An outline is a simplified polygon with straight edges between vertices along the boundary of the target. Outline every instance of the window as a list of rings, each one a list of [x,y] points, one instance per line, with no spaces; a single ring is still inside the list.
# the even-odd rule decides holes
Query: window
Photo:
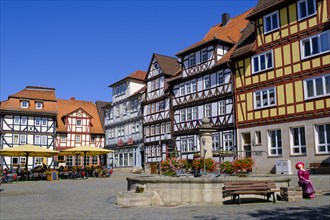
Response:
[[[221,115],[225,115],[226,111],[226,106],[225,102],[227,101],[224,100],[222,100],[218,102],[218,110],[219,110],[218,114]]]
[[[330,95],[330,74],[323,76],[304,80],[304,91],[305,99],[309,99],[321,97],[328,95]]]
[[[267,89],[254,92],[254,107],[255,109],[267,107],[271,106],[275,106],[276,105],[275,98],[275,88],[269,88],[271,89]]]
[[[164,110],[165,108],[165,100],[161,101],[160,100],[159,106],[159,110]]]
[[[123,103],[123,115],[126,115],[127,111],[127,107],[126,103]]]
[[[180,110],[180,122],[185,122],[186,120],[186,110],[184,109],[182,110]]]
[[[36,102],[36,109],[42,109],[43,105],[43,103],[41,102]]]
[[[156,127],[155,130],[156,135],[159,135],[160,133],[160,124],[158,124],[154,127]]]
[[[279,15],[278,11],[276,11],[272,13],[265,16],[264,17],[264,21],[263,19],[264,25],[264,33],[266,33],[270,32],[279,28]]]
[[[182,139],[181,142],[181,151],[183,152],[187,152],[188,150],[187,139]]]
[[[77,134],[75,139],[76,141],[77,142],[81,142],[81,135],[79,135]]]
[[[81,119],[77,119],[76,121],[76,125],[77,127],[81,127],[82,125],[82,120]]]
[[[196,80],[191,80],[191,92],[193,93],[197,91],[197,87]]]
[[[191,87],[190,82],[186,82],[186,94],[190,94],[191,92]]]
[[[133,135],[136,131],[135,127],[135,123],[132,123],[132,133]]]
[[[110,109],[110,116],[109,116],[111,120],[114,116],[114,112],[113,109]]]
[[[170,133],[171,131],[171,126],[170,122],[167,122],[166,125],[166,133]]]
[[[203,77],[204,85],[204,89],[207,89],[211,87],[211,84],[210,77],[211,76],[207,75]]]
[[[60,141],[62,142],[66,142],[66,139],[67,135],[65,134],[61,134],[60,137]]]
[[[26,116],[22,116],[21,119],[21,124],[23,125],[27,125],[27,117]]]
[[[21,108],[28,108],[29,106],[29,102],[27,101],[21,101]]]
[[[293,155],[297,155],[306,154],[306,147],[305,132],[305,128],[303,127],[299,127],[295,128],[291,128],[291,136],[292,140],[291,144],[292,148],[292,153]]]
[[[149,136],[150,134],[150,128],[149,127],[145,127],[144,131],[145,129],[145,136]]]
[[[197,107],[193,107],[192,110],[192,118],[193,120],[197,120],[198,117],[197,112]]]
[[[26,135],[25,134],[21,134],[20,137],[20,144],[26,144]]]
[[[261,131],[255,131],[255,145],[261,145]]]
[[[66,156],[66,165],[68,165],[72,166],[73,164],[73,156]]]
[[[151,106],[151,113],[155,113],[155,103],[152,103]]]
[[[195,54],[193,53],[194,54],[190,54],[189,57],[189,66],[187,67],[191,67],[195,65]]]
[[[153,125],[151,125],[151,129],[150,134],[152,137],[155,133],[155,126]]]
[[[18,116],[14,116],[14,124],[17,124],[15,125],[20,124],[20,117]]]
[[[43,160],[43,158],[41,157],[35,157],[35,165],[42,164]]]
[[[324,124],[320,125],[316,125],[316,135],[317,153],[330,153],[330,124]]]
[[[252,71],[253,73],[257,73],[265,70],[273,68],[273,51],[270,51],[268,52],[254,56],[251,58],[252,62]]]
[[[185,95],[185,84],[183,83],[181,84],[180,85],[180,94],[181,96]]]
[[[192,119],[192,110],[193,109],[190,108],[186,109],[186,119],[187,121],[191,121]]]
[[[162,123],[161,126],[161,133],[164,134],[165,132],[165,123]]]
[[[201,62],[206,62],[208,59],[207,52],[207,48],[205,48],[201,50]]]
[[[269,138],[269,155],[272,156],[278,156],[282,154],[282,147],[281,134],[281,130],[272,130],[268,132]]]
[[[212,151],[218,151],[220,149],[219,146],[219,135],[217,134],[218,135],[213,135],[212,138]]]
[[[140,130],[140,126],[139,122],[136,122],[136,132],[137,134]]]
[[[13,142],[14,144],[18,144],[19,142],[19,135],[18,134],[14,134],[13,137]]]
[[[301,47],[301,55],[302,59],[308,58],[314,56],[325,53],[330,51],[330,31],[326,31],[308,38],[306,38],[300,41]]]
[[[40,145],[41,141],[40,143],[40,135],[35,135],[35,141],[34,139],[35,145]]]
[[[42,124],[43,126],[47,126],[48,120],[47,118],[42,118]]]
[[[21,157],[20,160],[21,165],[25,165],[26,161],[26,158],[25,157]]]
[[[204,117],[211,117],[211,104],[207,104],[205,105],[204,106]]]
[[[35,124],[36,126],[40,126],[41,124],[41,118],[37,118],[39,117],[35,118]]]
[[[218,77],[218,84],[221,85],[225,83],[225,75],[223,71],[220,71],[217,73]]]
[[[159,102],[155,103],[156,108],[156,112],[159,112]]]
[[[98,156],[93,156],[92,159],[92,164],[94,164],[94,165],[98,164]]]
[[[42,137],[41,135],[41,144],[43,145],[47,145],[47,136],[43,135]]]
[[[314,0],[301,0],[297,2],[298,12],[298,19],[300,20],[313,15],[316,14],[316,1]]]
[[[231,133],[224,133],[223,136],[223,150],[226,151],[233,151],[233,134]]]

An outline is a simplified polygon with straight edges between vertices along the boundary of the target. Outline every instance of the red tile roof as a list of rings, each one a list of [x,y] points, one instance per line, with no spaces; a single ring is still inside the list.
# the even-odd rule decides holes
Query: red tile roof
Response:
[[[146,72],[141,70],[137,70],[126,77],[116,82],[109,85],[109,87],[112,87],[125,81],[129,79],[131,79],[139,81],[144,82],[145,78],[146,78],[147,74]]]

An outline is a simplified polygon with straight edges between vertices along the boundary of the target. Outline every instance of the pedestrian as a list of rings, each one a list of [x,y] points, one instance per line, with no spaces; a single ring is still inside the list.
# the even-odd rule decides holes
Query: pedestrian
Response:
[[[312,184],[311,180],[309,178],[309,172],[304,169],[304,165],[305,166],[303,162],[299,162],[296,164],[296,168],[298,171],[298,176],[299,180],[298,181],[298,185],[302,187],[303,191],[303,198],[307,198],[311,199],[315,197],[314,196],[315,191]]]

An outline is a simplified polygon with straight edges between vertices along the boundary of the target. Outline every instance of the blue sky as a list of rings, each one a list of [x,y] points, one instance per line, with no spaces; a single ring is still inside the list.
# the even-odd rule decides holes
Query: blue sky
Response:
[[[22,90],[28,85],[50,87],[55,88],[57,97],[63,99],[68,99],[72,96],[79,100],[94,101],[98,100],[111,101],[111,90],[108,86],[137,70],[147,71],[153,52],[174,57],[176,53],[201,40],[211,27],[221,22],[221,14],[227,12],[233,17],[238,15],[256,5],[257,0],[195,0],[188,1],[178,0],[156,1],[148,0],[142,1],[124,0],[120,1],[102,0],[87,1],[83,0],[62,1],[58,0],[43,0],[38,1],[26,0],[1,0],[0,74],[0,95],[1,101],[6,100],[8,96]]]

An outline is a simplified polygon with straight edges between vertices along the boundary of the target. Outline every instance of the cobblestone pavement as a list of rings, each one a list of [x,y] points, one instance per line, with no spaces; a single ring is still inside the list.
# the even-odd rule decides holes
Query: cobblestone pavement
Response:
[[[241,205],[226,204],[222,205],[196,206],[163,207],[151,208],[120,208],[115,205],[117,192],[122,192],[127,190],[126,176],[135,175],[127,173],[119,173],[115,172],[111,178],[90,178],[86,180],[34,181],[21,182],[10,184],[2,184],[0,187],[0,219],[80,219],[180,219],[205,219],[209,220],[226,219],[326,219],[330,219],[330,175],[312,175],[311,178],[314,184],[315,188],[323,190],[323,195],[315,198],[314,200],[303,200],[299,202],[290,203],[278,200],[276,204],[255,200],[252,202],[247,201]],[[297,182],[295,176],[292,176],[292,184]]]

